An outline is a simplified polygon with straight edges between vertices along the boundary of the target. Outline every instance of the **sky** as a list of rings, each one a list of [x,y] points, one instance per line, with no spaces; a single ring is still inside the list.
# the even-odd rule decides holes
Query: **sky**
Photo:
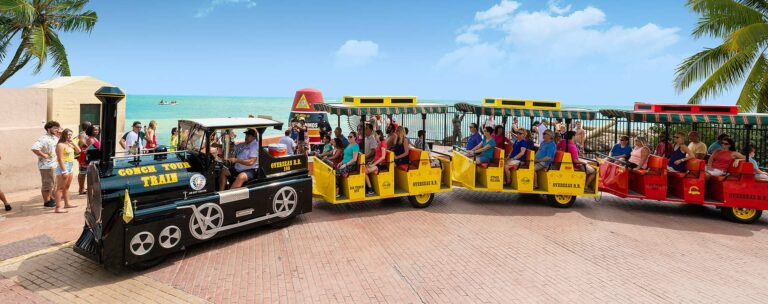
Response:
[[[674,69],[684,58],[719,42],[708,38],[695,40],[689,35],[699,16],[687,9],[684,0],[617,1],[613,0],[450,0],[436,1],[414,0],[337,0],[333,1],[301,0],[115,0],[111,1],[91,1],[88,7],[98,13],[99,19],[92,33],[75,33],[61,35],[69,56],[72,74],[94,76],[120,87],[130,94],[290,97],[299,88],[312,87],[322,90],[326,97],[334,98],[345,95],[414,95],[426,99],[478,101],[485,97],[496,97],[561,101],[565,105],[629,105],[636,101],[663,103],[684,103],[692,91],[677,93],[673,87]],[[24,87],[55,76],[50,67],[35,76],[28,67],[5,83],[3,87]],[[713,104],[734,104],[738,93],[738,88],[707,102]]]

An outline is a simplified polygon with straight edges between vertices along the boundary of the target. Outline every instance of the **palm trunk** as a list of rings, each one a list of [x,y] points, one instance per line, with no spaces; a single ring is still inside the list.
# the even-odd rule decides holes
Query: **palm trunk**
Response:
[[[21,56],[23,52],[24,48],[24,40],[22,40],[17,49],[11,61],[8,66],[0,77],[0,85],[2,85],[6,80],[12,76],[22,68],[29,61],[29,57],[28,57],[21,61]]]

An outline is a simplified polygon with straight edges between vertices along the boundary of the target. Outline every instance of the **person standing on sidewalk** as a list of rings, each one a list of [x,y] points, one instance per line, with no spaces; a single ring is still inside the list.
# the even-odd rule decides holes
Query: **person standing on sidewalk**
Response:
[[[79,146],[73,143],[72,138],[73,132],[69,129],[65,129],[62,133],[56,147],[56,153],[58,166],[55,171],[56,173],[56,191],[54,192],[55,206],[55,213],[66,213],[66,211],[61,208],[73,208],[77,206],[69,205],[69,191],[72,181],[72,170],[74,166],[75,159],[74,155],[81,152]],[[62,199],[64,204],[62,207]]]
[[[77,143],[80,149],[81,153],[76,155],[78,162],[79,166],[78,179],[78,184],[79,188],[78,193],[81,195],[86,194],[85,189],[85,182],[86,178],[87,164],[85,152],[88,147],[87,143],[88,137],[85,131],[92,126],[92,123],[88,121],[81,122],[81,132],[79,133]]]
[[[12,209],[11,205],[9,204],[1,187],[0,188],[0,200],[4,205],[5,211],[11,211]],[[0,175],[2,175],[2,172],[0,172]],[[1,160],[1,156],[0,158]]]
[[[46,133],[37,140],[32,146],[31,150],[38,158],[38,167],[41,177],[41,193],[45,207],[55,207],[55,202],[52,197],[52,190],[54,190],[55,184],[55,176],[54,171],[57,166],[57,162],[55,150],[58,139],[55,135],[58,131],[60,127],[59,123],[55,121],[48,121],[44,127]]]

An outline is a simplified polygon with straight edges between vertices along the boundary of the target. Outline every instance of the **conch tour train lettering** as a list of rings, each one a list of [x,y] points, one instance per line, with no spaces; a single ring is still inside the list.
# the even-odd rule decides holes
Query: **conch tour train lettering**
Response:
[[[310,129],[320,123],[323,135],[350,140],[348,146],[338,139],[330,143],[328,153],[311,154],[312,175],[308,174],[309,155],[300,153],[293,155],[274,154],[262,142],[264,132],[270,128],[283,130],[283,122],[262,118],[215,118],[178,121],[179,140],[170,152],[158,150],[136,155],[117,154],[115,145],[103,145],[88,166],[88,207],[82,234],[74,246],[75,251],[118,273],[123,267],[144,268],[157,264],[169,254],[208,240],[263,225],[284,226],[300,214],[312,211],[313,197],[331,204],[342,204],[407,197],[414,208],[429,207],[438,193],[454,191],[454,186],[481,192],[533,194],[524,197],[542,196],[556,208],[572,207],[578,197],[598,197],[602,191],[622,198],[708,205],[719,208],[727,219],[742,223],[755,222],[768,207],[768,183],[759,178],[760,170],[734,153],[728,153],[734,159],[717,174],[703,158],[687,156],[676,162],[665,156],[651,155],[641,159],[630,148],[626,157],[611,154],[592,159],[579,153],[583,147],[571,125],[597,119],[597,111],[561,108],[559,102],[494,98],[483,99],[479,104],[456,103],[457,113],[448,113],[448,105],[420,103],[412,96],[344,96],[341,103],[324,103],[319,90],[304,89],[297,92],[291,113],[295,116],[310,115],[318,120],[309,124],[309,142],[324,150],[326,142],[320,143],[320,131]],[[729,121],[743,125],[768,125],[768,117],[725,111],[716,106],[636,104],[634,111],[612,111],[612,117],[651,123],[685,124],[705,116],[708,121]],[[419,138],[412,144],[406,144],[406,132],[392,114],[420,116],[425,127],[428,115],[451,115],[455,126],[461,127],[466,114],[476,120],[470,130],[455,130],[446,150],[434,150],[425,131],[411,130]],[[519,126],[514,141],[495,142],[489,130],[478,126],[481,117],[504,117],[499,129],[508,131],[507,118],[528,117],[559,120],[550,128],[562,131],[560,143],[554,143],[555,133],[544,128],[536,141],[526,135],[531,132]],[[94,94],[102,103],[102,142],[115,143],[117,105],[125,96],[119,88],[105,86]],[[329,127],[326,114],[359,118],[364,134],[334,134]],[[390,134],[390,140],[374,134],[379,130]],[[634,147],[642,149],[644,142],[640,137]],[[682,163],[678,171],[669,168]]]

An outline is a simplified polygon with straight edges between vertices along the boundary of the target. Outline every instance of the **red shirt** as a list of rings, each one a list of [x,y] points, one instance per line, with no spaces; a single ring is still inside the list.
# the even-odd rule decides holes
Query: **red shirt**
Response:
[[[380,141],[376,148],[375,153],[374,159],[370,162],[373,162],[381,158],[382,154],[382,150],[386,150],[387,148],[387,146],[386,141]]]
[[[568,143],[568,150],[567,152],[571,154],[573,163],[574,162],[579,162],[579,158],[578,149],[573,140],[569,140]],[[565,151],[565,140],[560,140],[557,145],[557,150],[564,151]]]
[[[712,167],[723,171],[728,173],[728,168],[733,160],[732,151],[718,150],[711,157],[713,158]]]

